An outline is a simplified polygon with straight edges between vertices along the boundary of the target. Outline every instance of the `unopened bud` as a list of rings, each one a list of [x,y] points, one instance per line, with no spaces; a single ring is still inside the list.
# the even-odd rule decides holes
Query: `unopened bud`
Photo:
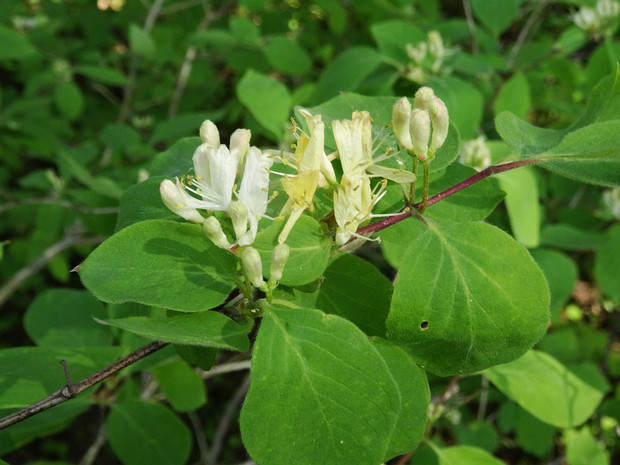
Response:
[[[410,132],[413,140],[413,150],[416,156],[422,161],[426,160],[428,153],[428,146],[431,133],[431,121],[428,112],[417,108],[412,111],[412,116],[410,128]]]
[[[236,129],[232,134],[230,138],[230,142],[229,146],[231,154],[237,156],[239,160],[239,166],[244,166],[245,157],[250,147],[251,131],[247,129]]]
[[[232,247],[223,231],[220,222],[215,216],[211,216],[204,220],[203,229],[206,235],[217,247],[228,250]]]
[[[204,219],[200,213],[194,208],[187,207],[186,203],[188,194],[186,194],[178,179],[176,184],[166,178],[160,185],[160,193],[163,203],[174,213],[185,219],[198,224],[203,223]]]
[[[434,94],[433,90],[429,87],[424,86],[424,87],[419,88],[414,97],[414,108],[416,108],[424,110],[428,110],[430,104],[435,95]]]
[[[242,203],[238,201],[233,201],[230,205],[227,211],[232,221],[235,234],[237,241],[245,234],[247,230],[248,214],[248,210],[246,206]]]
[[[220,144],[219,132],[216,126],[213,122],[209,120],[205,120],[202,124],[199,131],[200,137],[203,143],[211,147],[218,148]]]
[[[403,97],[394,104],[392,114],[392,125],[394,133],[402,146],[407,149],[413,148],[410,132],[411,116],[412,109],[409,100],[405,97]]]
[[[259,254],[257,250],[250,246],[244,248],[241,254],[241,260],[243,269],[245,274],[255,288],[257,288],[265,284],[262,276],[262,262]]]
[[[449,126],[449,117],[447,108],[442,100],[436,97],[434,97],[429,106],[429,112],[432,123],[433,131],[430,148],[433,153],[443,145],[447,137]]]
[[[441,58],[444,54],[444,44],[441,36],[438,31],[433,30],[428,33],[428,37],[429,49],[430,53],[436,58]]]
[[[282,278],[283,270],[289,258],[290,250],[289,245],[282,243],[284,244],[278,244],[273,250],[271,259],[270,270],[270,281],[274,282],[278,282]]]

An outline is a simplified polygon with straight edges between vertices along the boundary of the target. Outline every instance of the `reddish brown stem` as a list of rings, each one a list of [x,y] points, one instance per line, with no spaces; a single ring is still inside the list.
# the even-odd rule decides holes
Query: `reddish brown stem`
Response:
[[[531,164],[537,163],[539,159],[527,159],[488,167],[475,175],[435,195],[427,200],[426,207],[430,206],[482,180],[489,176]],[[358,229],[357,233],[361,235],[369,235],[384,229],[414,215],[422,205],[422,201],[404,209],[400,213],[386,218],[377,222]]]

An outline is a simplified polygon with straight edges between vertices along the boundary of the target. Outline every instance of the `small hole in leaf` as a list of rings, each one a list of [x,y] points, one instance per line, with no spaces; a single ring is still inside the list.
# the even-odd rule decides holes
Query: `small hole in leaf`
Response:
[[[429,325],[428,321],[424,320],[420,325],[420,329],[424,331],[424,330],[428,329]]]

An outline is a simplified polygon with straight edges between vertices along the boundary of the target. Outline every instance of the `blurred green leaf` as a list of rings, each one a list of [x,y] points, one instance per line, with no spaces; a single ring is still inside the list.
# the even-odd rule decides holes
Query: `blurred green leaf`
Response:
[[[183,412],[194,410],[203,406],[206,402],[206,397],[205,386],[199,374],[194,371],[187,363],[181,360],[175,360],[168,363],[158,365],[150,370],[153,374],[167,399],[175,410]]]
[[[74,82],[65,82],[57,86],[54,91],[54,101],[57,108],[60,113],[69,120],[73,120],[82,115],[84,108],[84,98],[80,89]]]
[[[471,0],[471,7],[477,19],[492,32],[495,37],[498,37],[503,31],[507,29],[510,25],[517,17],[520,4],[523,0],[503,0],[500,2],[496,2],[485,0]]]
[[[297,41],[290,39],[285,36],[276,35],[272,37],[264,48],[264,52],[269,62],[274,68],[286,73],[297,76],[307,73],[310,69],[312,65],[310,57],[306,51],[299,45]]]
[[[31,56],[36,53],[36,50],[29,40],[25,37],[17,32],[4,26],[0,26],[0,60],[23,60]]]
[[[112,405],[112,410],[106,421],[106,429],[111,448],[125,465],[142,465],[146,463],[153,465],[184,465],[189,458],[192,446],[192,439],[190,431],[180,419],[172,412],[160,404],[135,400],[119,402]]]
[[[236,89],[238,98],[242,102],[261,125],[277,138],[281,137],[284,131],[286,122],[288,120],[291,107],[291,99],[288,89],[281,83],[269,77],[252,70],[248,70],[244,75],[238,84]]]
[[[129,42],[132,52],[136,54],[147,58],[151,58],[154,56],[156,49],[155,44],[151,36],[143,28],[133,23],[129,25]]]
[[[494,113],[497,115],[505,111],[509,111],[520,118],[525,118],[527,113],[531,107],[530,87],[524,73],[517,73],[505,82],[499,91],[495,100],[494,107]]]
[[[534,416],[542,421],[560,428],[566,428],[579,425],[586,421],[594,411],[606,393],[580,379],[559,362],[551,356],[542,352],[532,350],[517,360],[503,365],[495,366],[484,371],[484,373],[498,389]]]
[[[596,251],[595,266],[595,274],[598,282],[604,293],[616,300],[620,300],[620,225],[614,225],[606,231],[606,242]]]
[[[108,85],[121,87],[127,85],[127,78],[120,72],[113,69],[90,65],[79,65],[74,68],[74,72],[83,76],[93,81]]]

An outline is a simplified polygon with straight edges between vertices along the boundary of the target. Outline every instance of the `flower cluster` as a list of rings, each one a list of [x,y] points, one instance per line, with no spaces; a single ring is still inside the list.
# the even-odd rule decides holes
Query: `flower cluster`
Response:
[[[572,19],[579,28],[593,37],[598,40],[606,36],[612,35],[614,30],[617,26],[620,13],[620,4],[615,0],[598,0],[595,8],[583,7],[573,15]]]
[[[445,59],[451,52],[445,48],[442,37],[438,31],[429,31],[427,40],[415,44],[407,43],[406,48],[407,54],[411,61],[406,70],[406,78],[421,85],[428,80],[430,74],[439,74]]]
[[[401,145],[421,161],[427,162],[433,159],[437,150],[443,145],[447,137],[449,126],[449,117],[447,109],[443,101],[434,95],[433,89],[427,87],[422,87],[415,93],[413,108],[407,98],[400,98],[393,107],[392,118],[393,130]]]
[[[269,292],[280,280],[290,252],[286,242],[290,232],[304,211],[313,210],[315,192],[321,187],[332,195],[335,243],[342,246],[358,235],[356,231],[373,217],[372,209],[386,192],[387,180],[410,185],[416,181],[415,173],[378,165],[382,161],[398,153],[387,150],[375,157],[376,141],[373,137],[373,122],[368,111],[354,111],[350,120],[333,120],[331,127],[338,151],[328,155],[325,151],[325,123],[320,115],[301,109],[300,113],[306,121],[308,135],[295,124],[293,129],[297,140],[294,153],[275,156],[250,145],[250,130],[239,129],[233,133],[228,146],[220,143],[219,131],[212,121],[205,121],[200,128],[201,144],[193,154],[194,174],[173,181],[165,180],[161,183],[160,192],[164,203],[171,211],[192,222],[201,224],[206,235],[216,246],[233,251],[239,256],[241,267],[247,282]],[[407,99],[398,100],[393,111],[394,132],[401,144],[420,159],[428,163],[447,137],[448,115],[444,103],[428,88],[422,88],[416,93],[413,110]],[[278,217],[287,219],[278,237],[278,243],[272,252],[269,284],[265,285],[259,253],[251,246],[257,236],[259,219],[265,217],[269,196],[269,179],[274,159],[295,169],[295,174],[282,175],[281,184],[288,198]],[[215,212],[224,212],[230,219],[233,228],[222,228],[222,215],[216,216]],[[332,162],[338,157],[343,174],[338,181]],[[373,186],[372,177],[380,179]]]

